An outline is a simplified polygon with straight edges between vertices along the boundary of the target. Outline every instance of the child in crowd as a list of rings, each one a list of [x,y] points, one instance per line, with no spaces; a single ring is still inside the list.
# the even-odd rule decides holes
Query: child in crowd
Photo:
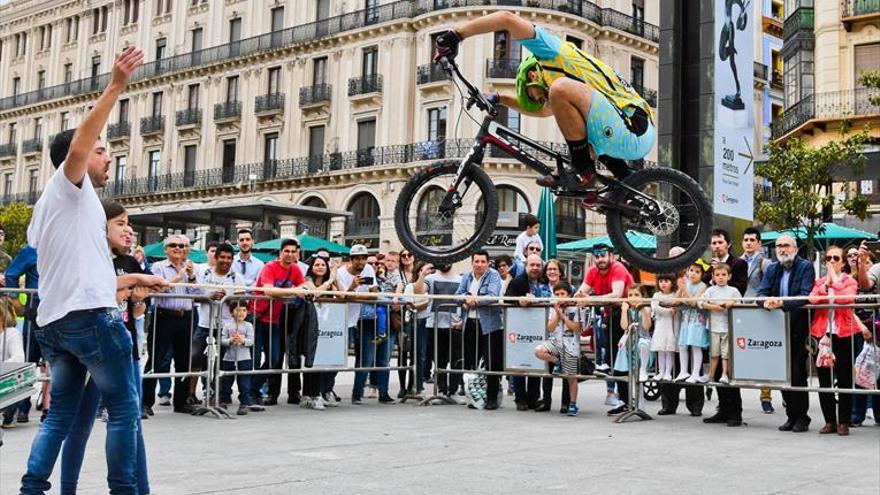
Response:
[[[564,306],[561,301],[557,301],[550,309],[547,326],[548,338],[535,349],[535,355],[542,360],[556,365],[553,373],[566,375],[570,399],[567,414],[571,416],[577,416],[579,411],[577,404],[578,384],[576,376],[579,372],[580,336],[582,325],[580,321],[578,308],[574,306]],[[560,281],[553,288],[554,296],[561,299],[571,298],[571,287],[566,281]]]
[[[523,216],[523,222],[525,226],[525,230],[518,235],[516,242],[516,246],[514,254],[514,260],[520,262],[524,263],[528,255],[526,248],[532,243],[537,243],[543,250],[543,244],[539,235],[540,223],[537,217],[531,214],[527,214]]]
[[[651,340],[650,331],[652,324],[650,306],[639,300],[648,298],[645,289],[641,284],[633,284],[628,287],[627,294],[628,301],[622,303],[620,325],[625,330],[617,345],[622,351],[618,352],[614,365],[614,370],[620,372],[629,372],[630,367],[629,356],[629,338],[630,332],[634,332],[637,339],[637,346],[639,354],[639,381],[644,382],[648,380],[647,369],[649,365]]]
[[[25,357],[22,337],[16,325],[17,324],[16,315],[11,299],[7,297],[0,296],[0,331],[0,362],[17,363],[25,363]],[[15,425],[15,417],[18,403],[14,403],[2,411],[2,428],[13,428]]]
[[[675,352],[678,346],[678,331],[676,327],[676,309],[661,303],[669,303],[674,300],[677,287],[677,276],[673,274],[662,274],[657,276],[658,291],[654,294],[651,309],[655,320],[654,333],[652,337],[651,351],[658,353],[658,367],[657,380],[671,380],[674,369]]]
[[[722,364],[722,375],[718,382],[729,384],[729,336],[729,323],[728,310],[734,306],[741,297],[739,290],[727,284],[731,275],[731,267],[725,263],[717,263],[712,267],[714,285],[705,290],[699,303],[700,307],[710,312],[709,327],[711,336],[709,377],[714,377],[720,356]]]
[[[254,330],[252,324],[246,320],[248,316],[247,301],[236,299],[228,302],[232,315],[232,321],[224,322],[221,339],[221,345],[227,348],[221,363],[221,371],[249,371],[253,370],[252,348],[254,343]],[[264,411],[263,406],[251,404],[251,375],[238,375],[237,380],[240,404],[237,413],[239,415],[246,415],[250,411]],[[232,383],[236,376],[221,376],[220,402],[224,408],[231,403],[231,393]]]
[[[702,282],[703,272],[702,266],[695,263],[688,268],[684,286],[679,287],[678,297],[682,299],[693,299],[676,301],[682,307],[681,314],[680,333],[678,342],[679,348],[680,372],[674,381],[680,381],[684,380],[692,384],[698,381],[704,383],[709,380],[707,376],[702,376],[702,367],[703,349],[709,347],[709,339],[704,310],[699,309],[696,299],[700,298],[706,290],[706,285]],[[688,373],[688,347],[690,347],[691,367]]]

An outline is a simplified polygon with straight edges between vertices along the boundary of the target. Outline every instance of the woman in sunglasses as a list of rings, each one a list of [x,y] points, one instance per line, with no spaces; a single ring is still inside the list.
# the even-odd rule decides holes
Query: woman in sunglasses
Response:
[[[811,331],[813,337],[821,339],[827,335],[831,340],[831,346],[835,359],[832,367],[817,366],[820,386],[824,388],[834,386],[835,378],[838,389],[853,388],[853,336],[861,330],[852,308],[842,306],[852,304],[857,291],[857,281],[844,271],[844,250],[834,245],[827,249],[825,258],[826,276],[817,279],[810,294],[810,303],[821,305],[834,304],[833,308],[824,308],[815,310]],[[839,393],[835,403],[835,393],[819,393],[820,404],[826,424],[820,429],[819,434],[829,434],[836,433],[841,436],[848,436],[852,407],[852,394]],[[870,333],[866,331],[865,338],[870,338]]]

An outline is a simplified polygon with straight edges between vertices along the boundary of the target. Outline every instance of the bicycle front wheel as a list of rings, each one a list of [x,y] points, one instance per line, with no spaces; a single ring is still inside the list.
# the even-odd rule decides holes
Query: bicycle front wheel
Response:
[[[449,161],[433,164],[415,175],[405,184],[398,198],[395,209],[395,227],[402,245],[418,259],[438,265],[455,263],[468,257],[481,248],[494,230],[498,215],[498,203],[494,185],[486,172],[476,165],[468,164],[463,180],[456,186],[459,163]]]

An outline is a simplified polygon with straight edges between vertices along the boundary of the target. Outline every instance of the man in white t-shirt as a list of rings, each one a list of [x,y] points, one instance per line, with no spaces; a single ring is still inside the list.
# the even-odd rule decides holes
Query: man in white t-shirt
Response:
[[[50,364],[52,379],[52,407],[34,440],[21,488],[21,494],[42,494],[51,489],[49,480],[62,443],[75,426],[87,373],[96,384],[109,413],[106,443],[107,479],[111,493],[133,494],[138,492],[136,476],[136,432],[139,407],[132,363],[132,340],[117,312],[116,290],[139,285],[161,290],[168,284],[158,277],[136,274],[116,276],[107,242],[105,213],[95,190],[108,182],[109,157],[99,135],[114,105],[136,67],[142,63],[144,53],[131,46],[117,56],[109,84],[76,130],[63,132],[54,139],[50,148],[51,159],[59,168],[50,179],[35,207],[28,231],[28,243],[40,252],[37,262],[40,280],[36,336],[44,356]]]

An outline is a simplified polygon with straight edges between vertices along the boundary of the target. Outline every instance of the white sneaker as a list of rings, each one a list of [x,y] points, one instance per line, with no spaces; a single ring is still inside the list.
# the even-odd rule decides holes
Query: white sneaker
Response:
[[[644,382],[648,381],[649,377],[647,372],[645,371],[640,371],[639,376],[639,382]]]
[[[603,364],[596,365],[595,368],[596,371],[606,371],[606,372],[610,370],[610,366],[607,364],[603,363]]]
[[[168,406],[171,405],[171,397],[166,395],[164,396],[159,396],[157,401],[158,405],[164,406]]]
[[[685,381],[691,376],[689,373],[682,371],[675,377],[674,381],[677,382],[681,381]]]
[[[688,375],[688,378],[684,380],[686,383],[693,384],[697,383],[697,377],[696,377],[692,375]],[[678,379],[675,380],[678,381]]]
[[[330,396],[329,392],[322,398],[322,402],[325,407],[338,407],[338,404],[334,397]]]
[[[311,408],[312,404],[312,399],[310,398],[303,398],[300,403],[300,407],[303,408]]]
[[[659,379],[662,381],[672,381],[672,377],[671,374],[667,374],[669,373],[665,374]]]
[[[705,383],[709,382],[709,376],[707,375],[703,375],[695,379],[700,383]]]
[[[723,374],[719,380],[719,383],[725,384],[729,384],[729,379],[727,375],[725,374]]]
[[[365,398],[369,399],[373,399],[378,397],[378,391],[377,387],[370,385],[366,386],[366,391]]]
[[[321,397],[317,397],[313,398],[308,401],[310,405],[309,408],[315,410],[322,411],[326,409],[323,401]]]
[[[616,407],[620,401],[618,399],[615,394],[608,394],[604,403],[607,406],[612,407]]]

